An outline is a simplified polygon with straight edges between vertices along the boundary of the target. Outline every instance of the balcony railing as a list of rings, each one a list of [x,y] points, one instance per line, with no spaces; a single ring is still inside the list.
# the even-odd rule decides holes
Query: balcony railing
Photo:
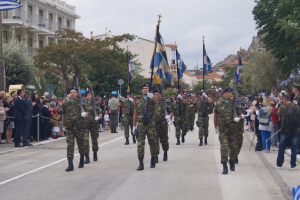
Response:
[[[66,29],[70,29],[75,30],[70,27],[68,27],[65,25],[55,22],[51,20],[45,19],[44,18],[37,15],[31,14],[33,13],[28,12],[18,9],[14,10],[6,11],[3,12],[3,22],[5,22],[5,19],[9,19],[13,20],[20,21],[25,24],[29,26],[36,26],[42,29],[48,30],[53,32],[59,30],[66,28]]]

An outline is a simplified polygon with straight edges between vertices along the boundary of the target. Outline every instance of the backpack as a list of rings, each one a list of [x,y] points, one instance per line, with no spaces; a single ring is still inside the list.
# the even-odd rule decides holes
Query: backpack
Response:
[[[300,128],[300,122],[299,124],[300,118],[300,111],[297,110],[297,105],[293,105],[293,108],[292,108],[288,106],[286,106],[288,110],[286,115],[285,118],[284,129],[295,129]]]

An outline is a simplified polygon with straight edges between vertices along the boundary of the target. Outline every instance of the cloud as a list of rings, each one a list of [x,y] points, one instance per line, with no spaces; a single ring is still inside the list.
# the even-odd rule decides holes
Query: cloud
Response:
[[[76,21],[76,30],[82,31],[86,37],[90,37],[90,31],[93,31],[94,35],[99,35],[104,33],[106,27],[111,30],[113,35],[118,35],[126,33],[134,34],[146,39],[153,40],[155,32],[155,28],[158,19],[156,15],[163,14],[160,30],[166,44],[171,44],[177,42],[179,50],[189,69],[192,69],[197,63],[197,58],[202,64],[202,36],[205,36],[206,48],[208,54],[213,63],[217,63],[221,61],[230,54],[234,54],[238,51],[240,47],[247,49],[251,42],[254,35],[256,35],[255,22],[253,19],[252,10],[255,4],[254,0],[215,0],[203,1],[187,0],[183,1],[175,0],[154,0],[150,1],[140,0],[129,0],[125,1],[119,0],[102,1],[96,0],[66,0],[68,4],[76,6],[77,13],[82,18]]]

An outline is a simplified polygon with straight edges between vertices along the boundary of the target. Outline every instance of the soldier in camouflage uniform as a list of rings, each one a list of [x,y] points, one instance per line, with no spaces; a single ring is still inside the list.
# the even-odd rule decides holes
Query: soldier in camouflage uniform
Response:
[[[109,114],[110,123],[111,133],[119,133],[115,130],[117,130],[118,122],[118,114],[119,104],[119,100],[115,97],[117,97],[117,93],[116,91],[112,91],[111,93],[112,97],[108,102],[108,104],[110,115]]]
[[[189,95],[187,97],[186,114],[186,118],[188,126],[187,129],[191,131],[195,130],[194,129],[194,126],[195,112],[193,97],[193,96],[190,92]]]
[[[84,163],[86,164],[90,163],[89,152],[90,151],[89,144],[89,133],[91,133],[92,144],[93,158],[94,161],[97,161],[97,152],[99,148],[98,145],[99,129],[98,130],[99,124],[99,122],[98,121],[101,116],[100,113],[100,109],[96,109],[97,116],[96,117],[93,109],[93,105],[94,103],[92,100],[92,95],[89,90],[85,93],[87,100],[84,101],[84,109],[87,113],[87,117],[85,119],[85,125],[86,131],[84,143],[85,149],[85,155],[86,159]]]
[[[176,130],[176,135],[177,141],[176,145],[180,145],[180,134],[182,130],[182,143],[186,142],[184,137],[185,137],[187,130],[187,126],[186,113],[186,109],[187,99],[183,98],[181,94],[178,94],[177,97],[177,101],[172,104],[170,108],[170,112],[171,120],[171,122],[174,115],[174,123]],[[180,110],[179,108],[180,106]]]
[[[217,102],[214,112],[214,117],[215,133],[218,133],[220,130],[219,139],[221,147],[221,162],[223,165],[223,170],[222,174],[227,174],[228,172],[227,161],[228,163],[228,152],[230,157],[229,162],[231,171],[235,171],[235,163],[234,161],[236,157],[237,144],[236,139],[237,126],[237,122],[239,122],[241,118],[241,114],[239,109],[237,109],[237,113],[239,117],[235,118],[234,117],[233,103],[232,96],[232,88],[225,88],[223,92],[224,99]]]
[[[237,131],[236,135],[237,145],[237,149],[235,163],[238,164],[238,156],[241,150],[243,142],[244,125],[245,121],[244,120],[244,115],[242,114],[242,118],[237,124]],[[243,113],[244,113],[244,109],[242,108],[237,108],[241,111],[238,112]]]
[[[62,108],[62,120],[63,126],[66,130],[67,150],[68,166],[66,169],[67,173],[69,171],[73,171],[74,169],[73,163],[74,153],[75,137],[76,139],[80,155],[80,159],[79,168],[83,168],[84,166],[84,148],[85,126],[85,122],[83,117],[84,117],[81,112],[80,104],[78,96],[78,92],[73,88],[71,88],[69,92],[70,94],[70,98],[67,98],[65,102],[63,103]]]
[[[199,146],[202,146],[203,144],[203,136],[205,137],[204,144],[207,145],[208,130],[209,124],[209,116],[208,116],[210,108],[213,106],[211,105],[212,101],[211,98],[207,96],[204,92],[202,93],[201,91],[200,96],[200,98],[197,102],[197,99],[195,99],[195,103],[197,103],[197,108],[198,118],[197,125],[199,128],[199,136],[200,142]]]
[[[132,132],[133,126],[133,117],[134,105],[134,101],[133,101],[131,92],[128,92],[127,94],[127,98],[123,103],[123,108],[124,118],[125,128],[124,133],[126,140],[125,145],[128,145],[129,143],[129,130],[131,130],[131,134],[133,138],[133,143],[136,143],[135,137]]]
[[[146,134],[147,135],[148,141],[150,147],[151,159],[151,163],[150,167],[155,169],[155,157],[157,153],[156,138],[157,137],[155,129],[155,123],[153,115],[154,115],[154,109],[155,105],[158,101],[157,97],[153,97],[153,94],[149,93],[149,86],[147,83],[143,84],[141,88],[142,92],[142,97],[140,100],[136,101],[134,106],[133,127],[133,132],[135,135],[135,130],[137,130],[138,149],[137,150],[138,154],[138,158],[140,163],[139,168],[138,166],[137,171],[144,170],[144,165],[143,161],[144,157],[145,141]],[[148,113],[146,113],[147,111],[147,104],[149,98],[149,104]],[[138,127],[136,126],[138,121]]]
[[[157,135],[156,141],[157,149],[157,155],[155,158],[155,163],[158,163],[158,156],[160,147],[159,146],[159,141],[161,141],[163,151],[164,151],[163,161],[167,161],[167,151],[169,150],[168,133],[168,124],[167,119],[171,118],[169,116],[168,114],[167,117],[164,108],[164,100],[162,99],[161,90],[159,89],[153,91],[154,95],[158,100],[158,101],[155,105],[154,117],[155,123],[155,127]]]

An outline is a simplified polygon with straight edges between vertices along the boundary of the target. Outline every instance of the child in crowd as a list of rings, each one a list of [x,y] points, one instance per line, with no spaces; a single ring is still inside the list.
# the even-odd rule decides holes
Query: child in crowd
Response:
[[[60,117],[60,115],[57,115],[57,110],[55,109],[53,109],[51,113],[52,125],[53,139],[57,139],[57,137],[60,137],[60,131],[58,123],[58,121]]]
[[[105,111],[104,119],[105,123],[105,130],[106,130],[110,129],[108,128],[109,124],[109,116],[108,111]]]

